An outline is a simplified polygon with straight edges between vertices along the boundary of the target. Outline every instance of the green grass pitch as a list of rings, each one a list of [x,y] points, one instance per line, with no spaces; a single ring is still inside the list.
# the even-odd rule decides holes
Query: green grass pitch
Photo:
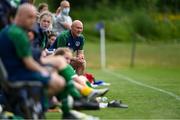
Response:
[[[110,90],[106,96],[110,100],[116,99],[117,100],[121,100],[125,103],[129,105],[129,109],[115,108],[105,108],[98,111],[83,111],[85,113],[99,117],[101,119],[180,119],[180,45],[176,44],[137,44],[137,48],[136,59],[134,68],[129,68],[131,45],[129,44],[115,43],[111,43],[107,44],[107,67],[106,71],[100,70],[99,59],[99,53],[96,51],[99,51],[98,42],[97,44],[87,43],[86,46],[86,54],[88,69],[87,71],[95,75],[96,79],[100,79],[105,81],[111,83]],[[47,113],[47,119],[60,119],[60,114],[58,113]]]

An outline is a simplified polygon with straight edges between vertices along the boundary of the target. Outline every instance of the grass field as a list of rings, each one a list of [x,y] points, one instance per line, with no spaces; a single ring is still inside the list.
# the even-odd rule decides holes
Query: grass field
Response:
[[[93,73],[96,77],[96,79],[101,79],[107,82],[111,82],[110,90],[107,96],[109,100],[114,100],[112,99],[120,100],[129,105],[129,109],[115,108],[108,108],[102,109],[98,111],[84,111],[84,112],[92,115],[97,116],[101,119],[180,119],[180,56],[180,44],[147,44],[141,43],[137,44],[137,50],[135,64],[135,68],[129,68],[130,57],[131,51],[131,45],[126,43],[107,43],[107,69],[104,71],[100,70],[99,59],[99,50],[98,43],[86,43],[86,56],[88,63],[88,72]],[[58,119],[60,115],[57,113],[47,113],[47,118],[51,119],[54,118]]]

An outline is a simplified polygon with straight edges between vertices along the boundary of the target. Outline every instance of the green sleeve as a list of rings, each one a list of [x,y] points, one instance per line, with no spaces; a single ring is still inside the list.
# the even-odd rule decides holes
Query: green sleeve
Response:
[[[18,56],[18,57],[22,58],[30,56],[32,56],[30,44],[30,42],[28,38],[27,33],[22,29],[15,26],[11,27],[13,28],[10,28],[9,32],[9,36],[15,46],[16,52]]]
[[[57,48],[60,47],[66,47],[66,36],[63,34],[61,34],[57,39]]]

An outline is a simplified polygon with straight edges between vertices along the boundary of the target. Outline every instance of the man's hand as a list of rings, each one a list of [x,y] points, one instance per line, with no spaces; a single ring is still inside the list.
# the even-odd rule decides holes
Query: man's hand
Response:
[[[79,54],[76,58],[76,60],[83,64],[85,63],[85,61],[84,54]]]
[[[78,75],[82,75],[84,72],[86,64],[86,61],[84,59],[80,58],[73,58],[71,61],[70,65],[71,63],[71,65],[76,71]]]

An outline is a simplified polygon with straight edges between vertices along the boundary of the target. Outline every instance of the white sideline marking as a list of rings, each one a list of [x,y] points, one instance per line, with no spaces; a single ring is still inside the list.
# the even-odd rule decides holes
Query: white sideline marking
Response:
[[[141,86],[155,90],[166,94],[173,97],[178,100],[180,101],[180,96],[177,95],[171,92],[158,88],[145,84],[137,81],[131,78],[124,75],[118,73],[118,74],[108,70],[103,70],[103,71],[116,77],[119,78],[123,79],[130,82],[138,85]]]

